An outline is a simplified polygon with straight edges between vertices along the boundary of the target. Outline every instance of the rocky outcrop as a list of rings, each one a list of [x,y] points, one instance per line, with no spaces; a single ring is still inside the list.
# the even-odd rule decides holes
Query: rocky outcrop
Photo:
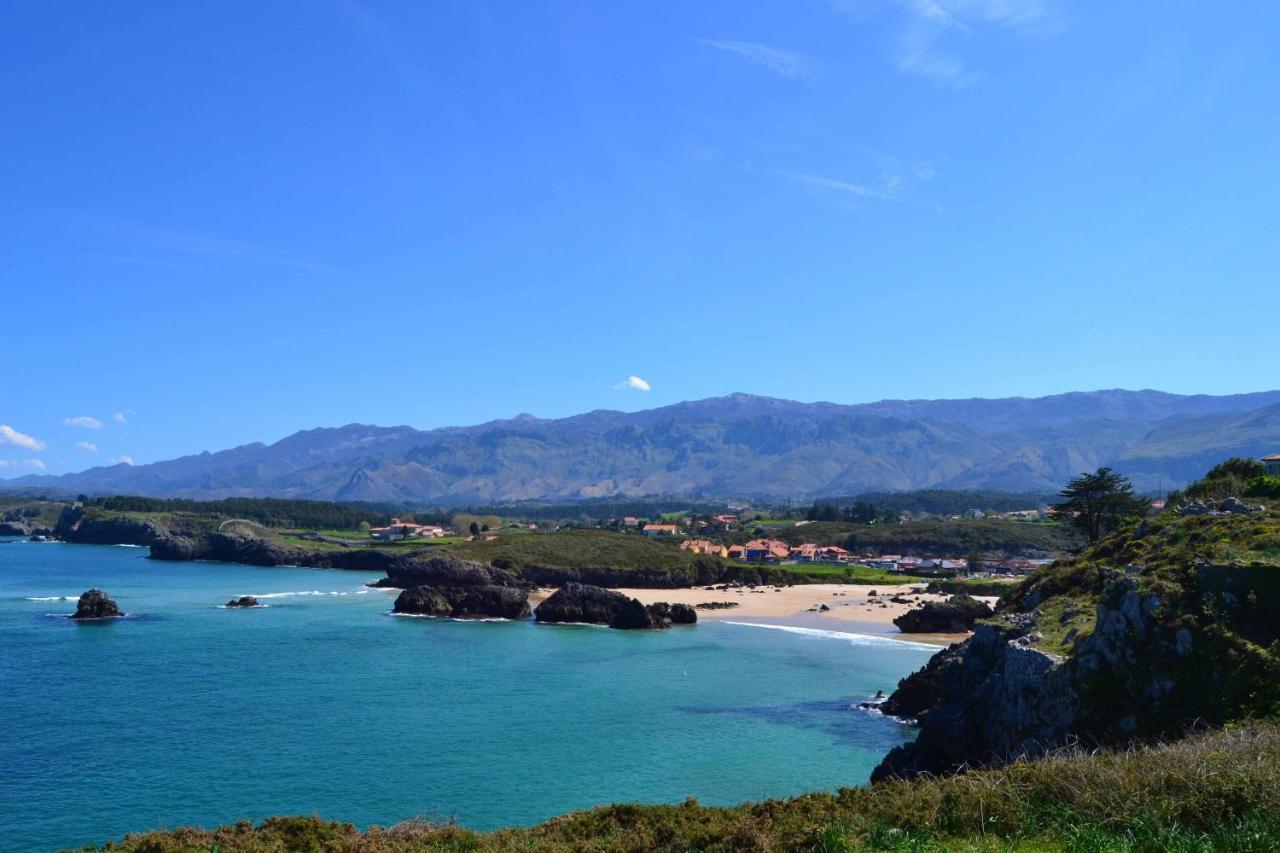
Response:
[[[527,591],[518,587],[487,584],[475,586],[434,587],[420,586],[403,590],[397,598],[392,611],[397,613],[462,619],[495,618],[520,620],[527,618],[530,614]]]
[[[544,623],[574,623],[597,624],[620,629],[659,629],[669,627],[673,624],[695,624],[697,619],[696,611],[687,605],[662,603],[646,606],[639,601],[616,591],[578,583],[567,583],[539,605],[535,612],[536,621]]]
[[[225,606],[227,608],[249,608],[262,606],[259,600],[253,596],[245,595],[228,601]]]
[[[392,607],[395,613],[466,619],[483,618],[522,619],[529,617],[528,591],[531,586],[508,572],[447,555],[432,557],[403,559],[388,568],[388,578],[378,584],[403,589]]]
[[[0,521],[0,536],[7,536],[26,537],[32,535],[32,529],[22,522],[18,521]]]
[[[94,588],[83,593],[78,599],[76,611],[70,618],[77,620],[96,620],[123,616],[116,602],[100,589]]]
[[[968,595],[955,595],[945,601],[927,601],[922,607],[911,610],[895,618],[892,622],[904,633],[961,633],[971,631],[977,620],[990,617],[995,613],[989,605]]]
[[[1229,497],[1219,500],[1199,500],[1191,501],[1179,507],[1177,511],[1178,515],[1183,516],[1216,515],[1254,515],[1264,513],[1268,510],[1264,505],[1249,505],[1235,497]]]
[[[951,772],[963,767],[999,764],[1022,757],[1033,757],[1073,742],[1102,745],[1123,743],[1132,738],[1170,733],[1201,720],[1226,719],[1231,707],[1247,707],[1248,696],[1230,696],[1238,676],[1231,663],[1193,655],[1205,642],[1203,630],[1191,617],[1179,616],[1154,592],[1144,591],[1136,579],[1111,569],[1103,574],[1103,589],[1092,631],[1075,642],[1067,655],[1055,655],[1036,647],[1044,640],[1038,630],[1040,611],[1003,614],[995,622],[978,625],[971,638],[936,655],[924,668],[903,680],[882,707],[883,713],[917,719],[920,731],[915,742],[892,749],[873,774],[872,780]]]

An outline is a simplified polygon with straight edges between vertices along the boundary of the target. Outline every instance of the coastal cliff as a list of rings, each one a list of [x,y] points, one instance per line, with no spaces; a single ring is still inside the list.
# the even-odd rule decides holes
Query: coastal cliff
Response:
[[[1260,508],[1250,514],[1183,515],[1167,511],[1042,572],[1003,601],[995,617],[978,625],[972,637],[938,654],[923,669],[904,679],[882,707],[884,713],[917,719],[921,731],[915,742],[891,750],[872,776],[873,780],[941,773],[1039,755],[1071,743],[1106,746],[1178,736],[1194,725],[1219,723],[1280,710],[1280,622],[1270,616],[1280,597],[1280,510]]]

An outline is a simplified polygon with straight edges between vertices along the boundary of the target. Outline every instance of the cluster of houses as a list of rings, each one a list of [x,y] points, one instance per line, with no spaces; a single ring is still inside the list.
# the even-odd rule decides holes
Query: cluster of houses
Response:
[[[453,535],[452,531],[440,526],[430,525],[422,525],[393,518],[391,524],[385,527],[370,528],[369,533],[372,539],[383,541],[401,541],[405,540],[439,538]]]
[[[624,528],[637,528],[645,536],[672,536],[687,532],[691,534],[699,534],[724,533],[737,528],[739,523],[738,515],[723,514],[706,518],[685,519],[682,525],[663,523],[644,523],[636,517],[628,516],[620,520],[610,519],[603,522],[601,526],[620,526]]]
[[[682,550],[751,563],[776,563],[787,562],[838,565],[863,565],[898,573],[923,576],[963,574],[971,570],[967,559],[927,558],[891,554],[883,555],[856,555],[839,546],[822,546],[810,543],[794,545],[775,539],[754,539],[744,544],[727,546],[707,539],[686,539],[680,545]],[[1005,574],[1027,574],[1053,561],[1046,559],[1034,559],[1017,557],[984,560],[980,568],[982,572]]]

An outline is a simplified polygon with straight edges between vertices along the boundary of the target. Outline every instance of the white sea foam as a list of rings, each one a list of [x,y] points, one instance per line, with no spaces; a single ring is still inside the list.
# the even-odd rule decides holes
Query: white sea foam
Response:
[[[923,649],[940,650],[941,646],[886,637],[782,625],[742,622],[725,620],[722,624],[771,629],[808,636],[842,640],[856,646],[899,645]]]
[[[248,606],[238,606],[230,607],[224,604],[225,605],[217,605],[217,609],[234,609],[238,610],[257,609],[267,608],[271,606],[267,604],[259,604]]]
[[[446,617],[436,616],[429,614],[403,613],[392,611],[386,611],[386,615],[409,618],[440,619],[446,621],[471,623],[478,622],[503,622],[516,621],[500,617],[479,617],[475,618],[457,617]]]
[[[78,596],[47,596],[43,597],[28,597],[24,600],[37,602],[40,601],[73,601],[78,600]]]
[[[116,543],[114,547],[134,548],[143,548],[150,547],[145,545],[137,544]]]
[[[269,599],[299,596],[347,596],[349,592],[309,590],[311,591],[292,591],[263,594],[252,594],[253,597],[259,599]]]

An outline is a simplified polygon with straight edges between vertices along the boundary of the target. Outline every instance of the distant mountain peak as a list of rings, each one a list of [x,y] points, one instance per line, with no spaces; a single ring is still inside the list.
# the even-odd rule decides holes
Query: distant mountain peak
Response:
[[[1027,398],[882,401],[857,405],[795,401],[741,392],[628,413],[606,409],[550,420],[527,413],[485,424],[427,430],[356,423],[299,431],[270,445],[257,443],[145,465],[100,467],[62,476],[30,476],[4,482],[5,488],[58,488],[74,493],[125,493],[199,498],[238,495],[431,503],[569,499],[600,495],[698,494],[731,497],[806,497],[916,488],[985,488],[1018,491],[1054,490],[1078,472],[1107,463],[1133,476],[1139,488],[1172,487],[1193,478],[1225,456],[1270,453],[1280,449],[1280,390],[1222,397],[1114,389]]]

